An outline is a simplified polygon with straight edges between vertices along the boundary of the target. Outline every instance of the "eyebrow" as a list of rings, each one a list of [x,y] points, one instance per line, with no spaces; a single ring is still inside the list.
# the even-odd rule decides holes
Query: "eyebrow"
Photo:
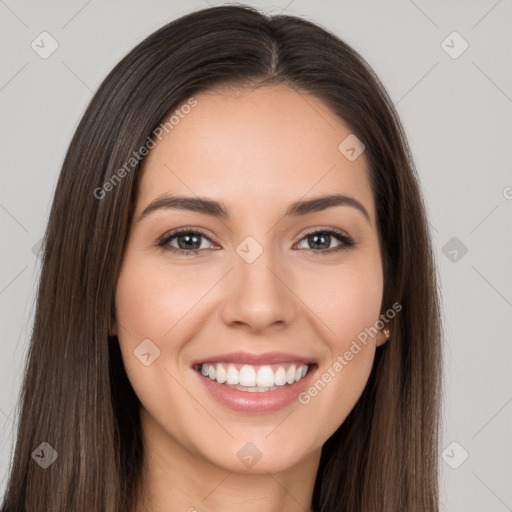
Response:
[[[166,194],[157,198],[146,207],[140,215],[139,220],[140,221],[151,213],[163,209],[172,209],[192,211],[224,219],[230,219],[229,209],[221,202],[203,197],[192,197]],[[363,214],[367,221],[371,224],[370,216],[364,206],[357,199],[344,195],[338,194],[334,194],[296,202],[292,203],[285,212],[285,217],[293,217],[300,216],[325,210],[332,207],[341,206],[347,206],[355,208]]]

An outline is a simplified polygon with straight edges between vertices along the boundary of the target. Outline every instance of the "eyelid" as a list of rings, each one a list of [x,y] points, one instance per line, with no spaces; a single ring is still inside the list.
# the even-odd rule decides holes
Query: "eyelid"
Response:
[[[342,229],[329,226],[319,226],[321,227],[316,226],[318,227],[309,228],[304,232],[303,232],[301,240],[306,236],[307,236],[314,233],[323,232],[337,233],[338,234],[344,236],[348,238],[352,238],[351,237],[347,232]]]
[[[201,228],[196,227],[192,226],[185,226],[170,230],[159,237],[157,241],[157,245],[161,246],[165,246],[168,242],[170,240],[184,233],[196,233],[201,235],[207,239],[211,242],[216,245],[220,245],[212,236],[208,234]],[[173,248],[179,251],[180,249]]]

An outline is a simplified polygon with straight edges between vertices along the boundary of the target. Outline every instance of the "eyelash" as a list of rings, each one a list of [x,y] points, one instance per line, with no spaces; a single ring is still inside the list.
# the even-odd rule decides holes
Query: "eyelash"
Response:
[[[156,246],[164,250],[168,250],[174,253],[178,253],[185,256],[194,255],[198,255],[205,249],[197,249],[189,250],[176,248],[169,245],[170,241],[182,234],[188,234],[199,235],[214,243],[207,235],[198,229],[185,228],[181,228],[165,234],[158,240]],[[322,234],[332,236],[342,243],[340,245],[332,249],[321,250],[315,249],[306,249],[316,255],[328,255],[352,248],[357,244],[352,238],[333,228],[324,228],[326,229],[315,230],[305,233],[303,237],[299,242],[303,240],[307,237],[316,234]]]

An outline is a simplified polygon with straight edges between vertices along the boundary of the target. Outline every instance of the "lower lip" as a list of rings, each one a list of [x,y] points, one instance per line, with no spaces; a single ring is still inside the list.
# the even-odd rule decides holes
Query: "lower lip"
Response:
[[[317,367],[311,364],[305,377],[299,381],[293,384],[284,386],[280,389],[271,391],[261,392],[250,392],[237,390],[206,377],[196,370],[193,370],[198,376],[206,388],[217,402],[226,407],[237,412],[252,413],[269,413],[277,411],[289,405],[297,399],[300,393],[306,390],[309,386]]]

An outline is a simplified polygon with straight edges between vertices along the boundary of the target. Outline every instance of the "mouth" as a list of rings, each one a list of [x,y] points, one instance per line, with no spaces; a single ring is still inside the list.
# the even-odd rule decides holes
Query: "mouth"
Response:
[[[217,383],[240,391],[253,392],[266,392],[278,390],[286,386],[290,386],[304,378],[313,364],[290,363],[262,365],[253,365],[236,363],[218,362],[204,363],[195,365],[194,369],[205,377]]]
[[[230,354],[192,363],[192,368],[211,395],[218,403],[232,410],[245,413],[269,413],[290,405],[309,384],[318,366],[315,362],[297,356],[275,353],[270,355]]]

